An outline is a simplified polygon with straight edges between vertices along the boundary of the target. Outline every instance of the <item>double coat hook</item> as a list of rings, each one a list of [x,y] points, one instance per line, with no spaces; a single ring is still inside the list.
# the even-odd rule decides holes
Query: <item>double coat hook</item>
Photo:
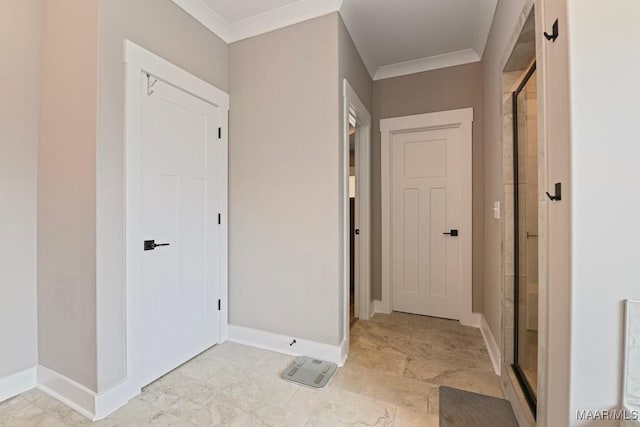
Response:
[[[545,32],[544,33],[545,38],[550,41],[555,42],[556,40],[559,36],[559,22],[557,18],[553,25],[552,30],[552,34]]]

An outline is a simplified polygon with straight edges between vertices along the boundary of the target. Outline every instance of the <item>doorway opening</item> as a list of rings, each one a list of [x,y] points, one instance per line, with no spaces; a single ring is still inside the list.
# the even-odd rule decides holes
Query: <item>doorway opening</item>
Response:
[[[512,96],[513,110],[513,154],[514,181],[519,184],[514,186],[514,269],[516,278],[514,292],[514,353],[513,367],[529,402],[534,408],[537,404],[538,338],[538,215],[539,206],[538,197],[537,89],[535,62],[527,72],[525,77]]]
[[[349,288],[349,323],[351,328],[360,316],[360,308],[357,302],[357,298],[360,292],[356,292],[359,277],[358,264],[354,261],[359,258],[359,243],[357,237],[360,233],[359,226],[359,218],[357,210],[357,172],[356,139],[357,125],[356,118],[350,114],[349,117],[349,217],[350,227]]]
[[[544,182],[544,168],[545,154],[544,145],[539,143],[539,119],[537,54],[536,49],[536,14],[532,6],[523,14],[522,23],[503,71],[503,159],[505,208],[503,266],[503,317],[506,321],[503,332],[503,350],[504,358],[502,370],[506,390],[515,409],[529,425],[534,425],[537,414],[539,366],[543,361],[540,343],[544,341],[544,336],[538,336],[541,322],[539,307],[544,305],[542,288],[544,279],[544,247],[545,231],[541,219],[544,215],[545,197],[538,184]]]
[[[344,83],[344,118],[342,155],[343,227],[344,232],[342,241],[343,265],[343,282],[342,343],[343,360],[349,350],[350,329],[357,319],[368,320],[373,310],[373,305],[370,295],[370,211],[371,117],[368,111],[353,89],[345,78]]]
[[[471,273],[472,251],[472,136],[473,108],[384,119],[380,123],[381,132],[382,276],[382,298],[380,306],[382,312],[389,313],[393,311],[458,320],[464,325],[477,324],[472,308],[472,280]]]

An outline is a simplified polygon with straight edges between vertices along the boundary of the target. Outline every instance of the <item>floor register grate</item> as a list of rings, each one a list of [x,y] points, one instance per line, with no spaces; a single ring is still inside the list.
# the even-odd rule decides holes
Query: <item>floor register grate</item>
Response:
[[[324,388],[329,382],[337,370],[337,364],[324,361],[309,357],[302,356],[296,358],[281,375],[281,378],[290,382],[317,389]]]

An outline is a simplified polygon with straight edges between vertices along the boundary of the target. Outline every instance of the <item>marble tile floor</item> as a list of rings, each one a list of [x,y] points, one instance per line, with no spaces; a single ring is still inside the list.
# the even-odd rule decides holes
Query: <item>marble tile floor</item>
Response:
[[[358,321],[351,330],[351,351],[347,363],[324,390],[312,390],[280,380],[278,375],[294,359],[289,356],[232,343],[216,346],[145,388],[141,394],[106,419],[92,423],[79,414],[37,390],[30,391],[0,404],[0,427],[28,427],[89,426],[109,427],[124,426],[332,426],[395,426],[399,427],[438,426],[438,386],[443,385],[503,398],[499,379],[495,376],[479,330],[463,327],[457,322],[398,313],[376,316],[370,321]]]

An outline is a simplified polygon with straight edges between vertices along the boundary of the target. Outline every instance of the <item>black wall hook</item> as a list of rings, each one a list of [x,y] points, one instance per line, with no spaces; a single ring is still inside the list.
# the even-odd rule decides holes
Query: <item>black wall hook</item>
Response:
[[[545,32],[544,33],[545,38],[550,41],[555,42],[556,40],[559,36],[559,22],[557,18],[553,25],[552,30],[552,34]]]
[[[561,201],[562,199],[562,184],[560,183],[556,183],[555,186],[555,195],[551,195],[548,191],[546,194],[552,202],[553,201]]]

